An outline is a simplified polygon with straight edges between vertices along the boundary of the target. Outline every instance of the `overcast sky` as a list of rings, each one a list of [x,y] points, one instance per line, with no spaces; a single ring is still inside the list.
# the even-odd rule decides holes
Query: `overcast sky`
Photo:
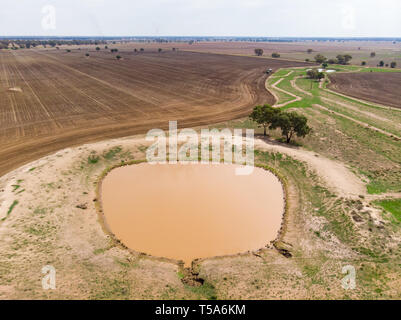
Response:
[[[26,35],[31,36],[128,36],[132,35],[147,36],[264,36],[268,37],[283,36],[292,36],[363,37],[401,37],[401,0],[195,0],[27,0],[0,0],[0,36]]]

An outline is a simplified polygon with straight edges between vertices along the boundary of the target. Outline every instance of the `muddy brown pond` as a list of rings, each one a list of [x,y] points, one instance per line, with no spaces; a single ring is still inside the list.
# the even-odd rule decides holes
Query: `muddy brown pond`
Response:
[[[260,249],[276,238],[281,225],[284,208],[284,201],[282,185],[276,176],[270,172],[256,167],[251,175],[239,176],[235,174],[236,165],[216,164],[162,164],[152,165],[144,163],[113,169],[104,179],[101,186],[103,210],[106,224],[112,233],[130,249],[155,256],[184,261],[188,267],[193,259],[235,254]]]

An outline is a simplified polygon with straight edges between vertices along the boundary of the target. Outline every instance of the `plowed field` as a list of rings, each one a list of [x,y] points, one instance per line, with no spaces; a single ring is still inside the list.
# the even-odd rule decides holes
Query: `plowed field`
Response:
[[[33,50],[5,51],[0,52],[0,175],[27,162],[63,148],[88,142],[146,132],[150,128],[166,128],[169,120],[178,120],[179,126],[194,126],[230,120],[247,115],[254,105],[262,103],[273,103],[274,98],[265,88],[266,75],[264,71],[268,68],[276,69],[282,67],[299,66],[303,63],[246,57],[186,52],[151,52],[137,53],[121,50],[117,53],[123,58],[119,60],[109,50],[91,51],[89,57],[85,56],[86,50]]]
[[[330,76],[331,83],[329,87],[331,89],[347,95],[385,105],[394,107],[401,108],[401,73],[385,72],[381,73],[342,73],[334,74]]]

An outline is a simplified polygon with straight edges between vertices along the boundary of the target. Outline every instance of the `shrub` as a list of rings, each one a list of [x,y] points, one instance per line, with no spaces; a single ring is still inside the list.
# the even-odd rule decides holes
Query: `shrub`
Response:
[[[311,79],[315,79],[319,80],[319,81],[325,77],[323,72],[320,72],[316,69],[312,69],[314,70],[309,70],[307,73],[308,78]]]
[[[263,49],[257,48],[255,50],[254,48],[255,55],[260,56],[262,56],[264,52]]]
[[[88,158],[88,164],[95,164],[99,161],[100,157],[96,155],[92,154],[93,155],[89,155]]]
[[[319,54],[314,57],[316,62],[321,64],[322,63],[326,61],[327,59],[326,57],[320,54]]]
[[[347,54],[345,55],[337,55],[337,59],[339,64],[345,65],[349,63],[349,62],[352,58],[353,57]]]

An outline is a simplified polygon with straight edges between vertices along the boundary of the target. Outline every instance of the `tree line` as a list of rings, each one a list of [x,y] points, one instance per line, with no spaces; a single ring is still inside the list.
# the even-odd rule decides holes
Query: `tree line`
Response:
[[[254,49],[254,52],[256,56],[262,56],[264,54],[264,50],[259,48],[255,48],[257,49]],[[279,53],[275,52],[274,52],[270,55],[274,58],[280,58],[281,55]]]
[[[107,42],[103,40],[0,40],[0,49],[25,49],[34,48],[38,46],[48,47],[54,47],[64,45],[94,45],[103,44]]]
[[[324,56],[320,54],[317,54],[314,58],[316,62],[322,64],[322,63],[335,64],[347,65],[352,60],[352,56],[348,54],[342,55],[336,55],[338,56],[334,59],[328,59]]]

